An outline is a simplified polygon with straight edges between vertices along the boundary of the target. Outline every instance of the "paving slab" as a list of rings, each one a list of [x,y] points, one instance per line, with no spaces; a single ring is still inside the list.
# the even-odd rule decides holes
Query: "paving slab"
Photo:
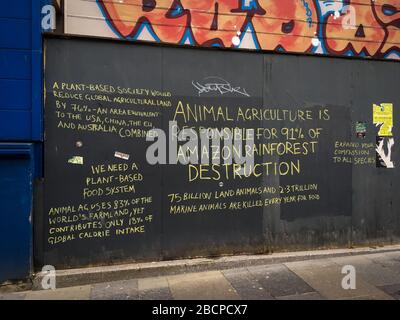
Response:
[[[166,277],[155,277],[153,278],[148,278],[138,279],[138,287],[139,291],[143,291],[156,289],[168,287],[169,286],[168,281]]]
[[[397,253],[391,253],[381,254],[383,253],[367,255],[365,257],[370,260],[382,266],[392,270],[394,272],[398,274],[400,274],[400,253],[395,252]]]
[[[170,290],[168,281],[166,277],[156,277],[154,278],[148,278],[138,279],[139,300],[172,300],[173,298]]]
[[[67,288],[63,288],[54,290],[49,290],[31,291],[26,293],[25,300],[89,300],[90,298],[91,286],[88,285],[84,286],[80,286]]]
[[[129,280],[117,281],[105,283],[96,284],[92,285],[90,299],[93,300],[134,300],[139,298],[138,280],[134,279],[135,280]]]
[[[398,284],[388,285],[380,287],[379,288],[386,293],[393,297],[394,299],[399,300],[400,300],[400,283]]]
[[[148,277],[143,276],[126,279],[115,279],[119,277],[117,269],[114,270],[114,280],[108,281],[103,277],[100,283],[63,288],[57,285],[58,290],[22,291],[19,286],[13,288],[9,286],[0,288],[0,300],[19,300],[23,299],[46,300],[96,299],[113,300],[135,299],[146,300],[196,299],[207,300],[219,299],[224,300],[236,299],[253,300],[259,299],[302,300],[337,299],[351,300],[400,299],[400,252],[369,252],[363,255],[349,255],[345,256],[329,255],[321,259],[294,261],[290,259],[284,263],[258,265],[238,264],[234,261],[230,268],[226,267],[236,258],[225,259],[221,269],[187,273],[182,269],[183,273],[171,275],[169,266],[165,274]],[[342,288],[341,283],[344,276],[341,271],[344,265],[353,265],[356,269],[356,290],[346,290]],[[30,287],[22,290],[32,290]],[[79,277],[84,277],[83,273]]]
[[[343,267],[328,259],[322,260],[284,263],[286,266],[300,277],[319,293],[322,296],[328,299],[351,299],[361,297],[371,297],[375,299],[391,300],[393,298],[385,293],[385,292],[366,282],[360,277],[356,277],[356,289],[345,290],[341,287],[342,280],[345,275],[341,273]]]
[[[295,295],[314,291],[305,281],[291,271],[284,265],[280,264],[281,265],[263,266],[251,267],[247,268],[254,279],[268,292],[274,297],[286,296],[291,295]]]
[[[296,295],[292,295],[279,297],[276,299],[281,300],[325,300],[319,293],[315,292],[309,292],[311,293],[307,293]]]
[[[171,292],[169,288],[167,287],[163,287],[159,288],[151,289],[140,291],[139,294],[139,300],[173,300],[173,297]]]
[[[400,274],[389,268],[370,259],[365,256],[357,256],[355,257],[349,257],[331,258],[330,260],[341,266],[350,265],[354,266],[356,270],[356,276],[360,276],[367,282],[375,286],[383,286],[393,284],[400,283]]]
[[[250,273],[247,268],[241,268],[239,269],[233,269],[223,270],[222,272],[225,277],[243,300],[269,300],[274,299],[269,292],[266,291],[263,287]]]
[[[335,256],[342,256],[365,255],[379,253],[400,252],[400,245],[392,245],[378,248],[362,247],[350,249],[339,249],[286,252],[258,255],[248,255],[226,256],[215,258],[202,258],[152,262],[132,263],[119,265],[103,266],[62,270],[57,270],[57,288],[91,284],[108,281],[112,281],[127,280],[137,278],[154,277],[172,275],[184,273],[189,273],[247,267],[261,265],[282,263],[292,261],[298,261],[327,258]],[[34,289],[40,290],[43,275],[39,272],[34,276],[32,285]]]
[[[3,293],[5,294],[0,294],[0,300],[24,300],[26,296],[26,294],[24,293]]]
[[[206,272],[187,274],[172,276],[168,277],[169,286],[174,299],[181,300],[214,300],[218,299],[225,300],[236,300],[240,299],[240,296],[220,271],[210,271],[210,272]]]
[[[376,300],[369,296],[356,296],[355,297],[351,297],[339,299],[336,300]]]

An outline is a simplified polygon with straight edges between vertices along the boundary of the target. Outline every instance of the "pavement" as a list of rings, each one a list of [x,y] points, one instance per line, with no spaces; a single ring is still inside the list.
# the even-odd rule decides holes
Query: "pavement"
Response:
[[[400,250],[389,250],[382,252],[372,252],[338,256],[326,254],[323,258],[297,260],[284,262],[243,265],[235,265],[231,268],[227,265],[218,269],[198,272],[188,272],[102,282],[59,288],[52,290],[34,290],[15,292],[0,292],[0,300],[178,300],[350,300],[400,300]],[[342,286],[343,279],[347,274],[342,272],[344,266],[353,266],[355,273],[355,288],[346,290]]]

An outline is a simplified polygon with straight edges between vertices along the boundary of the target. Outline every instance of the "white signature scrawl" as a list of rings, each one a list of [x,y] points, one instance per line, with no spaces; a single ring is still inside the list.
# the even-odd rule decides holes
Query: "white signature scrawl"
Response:
[[[198,81],[192,81],[192,85],[198,90],[198,94],[200,97],[202,93],[206,93],[213,92],[219,93],[223,95],[227,93],[237,93],[244,96],[251,97],[244,88],[232,86],[229,82],[219,77],[214,76],[210,76],[203,79],[202,83]]]

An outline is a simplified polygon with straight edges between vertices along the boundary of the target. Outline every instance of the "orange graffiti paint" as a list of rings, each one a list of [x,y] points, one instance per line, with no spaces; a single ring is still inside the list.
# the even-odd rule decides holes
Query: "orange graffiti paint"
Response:
[[[134,37],[144,22],[152,29],[156,35],[161,41],[166,42],[177,43],[182,37],[184,33],[188,18],[185,12],[180,15],[173,17],[169,14],[173,8],[175,1],[167,0],[148,1],[134,0],[125,0],[124,3],[112,2],[108,0],[103,0],[99,2],[105,11],[110,22],[118,33],[124,38]]]
[[[238,12],[239,0],[204,0],[200,1],[186,0],[181,0],[183,8],[190,11],[190,26],[196,43],[200,45],[213,45],[217,44],[221,46],[228,47],[232,46],[232,39],[242,28],[247,16],[246,12]]]
[[[252,22],[257,33],[257,37],[260,47],[267,50],[275,50],[282,47],[285,51],[304,52],[308,52],[312,47],[312,39],[317,31],[317,25],[318,21],[317,14],[313,1],[291,0],[261,0],[260,5],[266,10],[266,14],[262,16],[254,16]]]
[[[324,36],[329,53],[336,54],[345,54],[349,51],[356,55],[364,54],[366,56],[373,56],[377,53],[385,38],[386,32],[375,18],[372,7],[370,5],[360,4],[354,4],[356,14],[355,25],[350,27],[349,25],[345,29],[346,21],[343,20],[348,18],[346,16],[347,13],[342,13],[339,17],[335,17],[333,14],[329,16],[324,27]]]

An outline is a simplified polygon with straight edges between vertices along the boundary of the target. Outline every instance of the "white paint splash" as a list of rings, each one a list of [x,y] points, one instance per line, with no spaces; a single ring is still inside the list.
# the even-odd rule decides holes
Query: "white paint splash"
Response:
[[[311,40],[313,46],[316,47],[320,45],[320,42],[318,38],[316,37],[312,38],[312,42]]]
[[[388,153],[386,154],[384,150],[384,143],[385,139],[382,139],[376,149],[376,153],[377,152],[387,168],[394,168],[394,163],[391,159],[391,156],[392,148],[394,144],[394,138],[390,138],[386,140],[387,142],[387,147]]]

